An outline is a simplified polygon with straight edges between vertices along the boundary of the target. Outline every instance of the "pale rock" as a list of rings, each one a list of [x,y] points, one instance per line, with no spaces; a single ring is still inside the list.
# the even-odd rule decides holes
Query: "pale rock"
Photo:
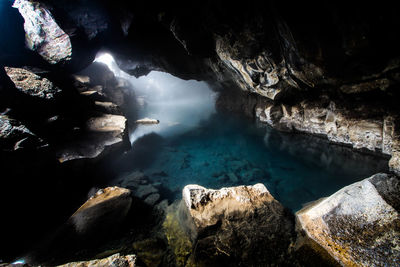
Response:
[[[73,225],[76,232],[81,235],[96,233],[100,233],[103,231],[108,231],[115,228],[123,221],[129,210],[132,202],[132,199],[130,195],[130,190],[118,187],[108,187],[104,189],[101,189],[93,196],[84,203],[70,218],[67,223]]]
[[[296,213],[298,228],[304,233],[306,240],[311,239],[324,249],[343,266],[398,266],[400,255],[400,216],[398,212],[400,200],[400,181],[396,176],[385,174],[377,174],[366,179],[343,188],[327,198],[314,202]],[[304,240],[299,239],[299,248]],[[310,247],[315,249],[316,245]]]
[[[72,47],[70,38],[58,25],[49,10],[44,7],[41,3],[27,0],[16,0],[12,6],[18,10],[25,20],[24,27],[26,35],[26,41],[27,45],[31,50],[36,51],[47,61],[52,64],[54,64],[71,60],[72,52]]]
[[[7,74],[14,84],[17,89],[22,92],[31,96],[37,97],[45,99],[53,99],[62,90],[55,86],[52,82],[45,78],[43,78],[27,70],[20,68],[4,67]]]
[[[279,262],[286,255],[294,227],[291,218],[280,203],[275,200],[263,184],[257,184],[252,186],[242,186],[223,188],[217,190],[207,189],[198,185],[188,185],[184,187],[183,192],[184,213],[188,219],[181,219],[186,222],[184,226],[194,239],[194,260],[198,255],[202,255],[201,264],[212,264],[216,262],[234,263],[238,265],[267,265],[273,262]]]
[[[137,124],[159,124],[160,121],[155,119],[148,118],[145,118],[137,120],[134,122]]]
[[[123,256],[118,253],[113,255],[106,258],[101,259],[97,259],[85,261],[73,262],[60,265],[57,266],[60,267],[90,267],[94,266],[101,267],[107,267],[111,266],[116,267],[133,267],[135,266],[136,256],[134,255],[127,255]]]

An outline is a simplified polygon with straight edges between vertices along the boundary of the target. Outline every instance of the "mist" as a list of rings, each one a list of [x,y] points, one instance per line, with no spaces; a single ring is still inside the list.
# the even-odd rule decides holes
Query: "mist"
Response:
[[[110,54],[102,54],[97,57],[95,61],[105,63],[116,77],[120,77],[129,80],[137,97],[138,111],[139,118],[148,118],[160,120],[160,124],[146,125],[139,125],[130,135],[130,139],[131,143],[143,136],[150,133],[156,133],[164,137],[181,134],[198,126],[200,122],[208,119],[215,111],[215,105],[216,95],[206,83],[192,80],[183,80],[164,72],[152,71],[148,75],[137,78],[133,77],[119,69],[116,63]]]

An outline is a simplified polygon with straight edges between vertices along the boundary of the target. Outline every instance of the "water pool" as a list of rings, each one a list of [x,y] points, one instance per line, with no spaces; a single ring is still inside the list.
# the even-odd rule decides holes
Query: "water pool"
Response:
[[[229,186],[263,183],[277,200],[293,211],[300,209],[306,203],[329,195],[343,187],[378,172],[387,171],[387,158],[375,156],[369,154],[357,152],[351,148],[335,145],[322,138],[295,133],[281,133],[265,125],[259,125],[247,119],[236,116],[224,114],[214,114],[195,128],[183,134],[160,138],[156,143],[156,148],[141,155],[142,159],[148,157],[152,159],[140,166],[141,171],[145,172],[153,182],[158,182],[172,192],[170,200],[181,198],[181,189],[188,184],[198,184],[208,188],[216,189]]]

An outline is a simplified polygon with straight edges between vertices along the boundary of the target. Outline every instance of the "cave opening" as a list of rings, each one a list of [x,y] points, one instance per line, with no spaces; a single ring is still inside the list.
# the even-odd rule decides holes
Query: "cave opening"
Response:
[[[375,173],[387,171],[387,157],[354,150],[350,147],[334,145],[324,138],[293,133],[284,133],[240,115],[216,107],[219,92],[215,92],[207,83],[192,80],[186,81],[164,72],[152,71],[145,75],[137,78],[122,71],[110,53],[100,52],[94,62],[105,64],[116,77],[128,81],[135,99],[127,109],[135,109],[136,123],[145,118],[144,124],[139,123],[131,127],[130,138],[132,149],[116,160],[110,163],[113,178],[108,183],[127,186],[130,175],[140,173],[148,178],[147,182],[155,192],[141,196],[145,202],[147,198],[151,199],[152,205],[162,202],[164,196],[169,203],[182,198],[182,189],[189,184],[197,184],[210,188],[217,188],[249,184],[264,183],[277,200],[294,212],[308,203],[329,195],[343,187]],[[140,193],[141,187],[127,187]],[[100,183],[98,187],[105,186]]]

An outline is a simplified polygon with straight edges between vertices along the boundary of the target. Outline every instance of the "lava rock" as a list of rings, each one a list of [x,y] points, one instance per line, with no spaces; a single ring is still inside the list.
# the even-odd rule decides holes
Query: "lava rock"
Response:
[[[126,119],[123,115],[100,114],[100,116],[92,117],[87,120],[85,129],[77,129],[81,133],[73,140],[65,144],[58,149],[57,155],[59,161],[63,162],[75,159],[84,158],[95,158],[100,155],[104,156],[114,150],[125,150],[130,147],[127,134]]]
[[[87,267],[94,266],[105,267],[109,266],[122,267],[133,267],[135,266],[136,256],[134,255],[125,255],[123,256],[118,253],[113,255],[106,258],[85,261],[73,262],[60,265],[57,266],[60,267]]]
[[[26,35],[26,43],[30,49],[36,51],[47,61],[51,64],[54,64],[71,60],[72,54],[72,47],[70,38],[60,27],[56,22],[51,13],[45,6],[38,2],[23,0],[18,0],[14,2],[13,7],[17,8],[25,20],[24,27]]]
[[[296,213],[298,227],[306,239],[310,239],[315,242],[326,251],[343,266],[396,266],[400,257],[399,251],[397,248],[400,244],[400,222],[399,218],[400,188],[400,182],[398,177],[386,174],[377,174],[366,179],[348,186],[326,198],[311,204]],[[310,246],[315,249],[319,246]]]
[[[124,219],[127,214],[132,202],[132,198],[130,196],[130,190],[128,189],[116,187],[108,187],[104,189],[101,189],[92,197],[81,206],[70,218],[67,223],[72,224],[78,234],[83,235],[96,233],[100,233],[103,231],[109,231],[119,225]]]
[[[52,82],[47,79],[37,75],[32,72],[26,70],[21,68],[17,68],[5,67],[5,71],[15,85],[16,88],[22,92],[31,96],[37,97],[45,99],[54,99],[55,96],[61,92],[61,89],[55,86]]]
[[[279,202],[274,199],[263,184],[258,184],[251,186],[243,186],[224,188],[217,190],[207,189],[198,185],[187,185],[183,190],[183,199],[188,216],[193,225],[185,224],[195,239],[194,252],[194,261],[210,264],[214,266],[221,264],[226,265],[230,263],[237,265],[266,265],[281,262],[286,253],[293,234],[294,226],[291,216]]]

